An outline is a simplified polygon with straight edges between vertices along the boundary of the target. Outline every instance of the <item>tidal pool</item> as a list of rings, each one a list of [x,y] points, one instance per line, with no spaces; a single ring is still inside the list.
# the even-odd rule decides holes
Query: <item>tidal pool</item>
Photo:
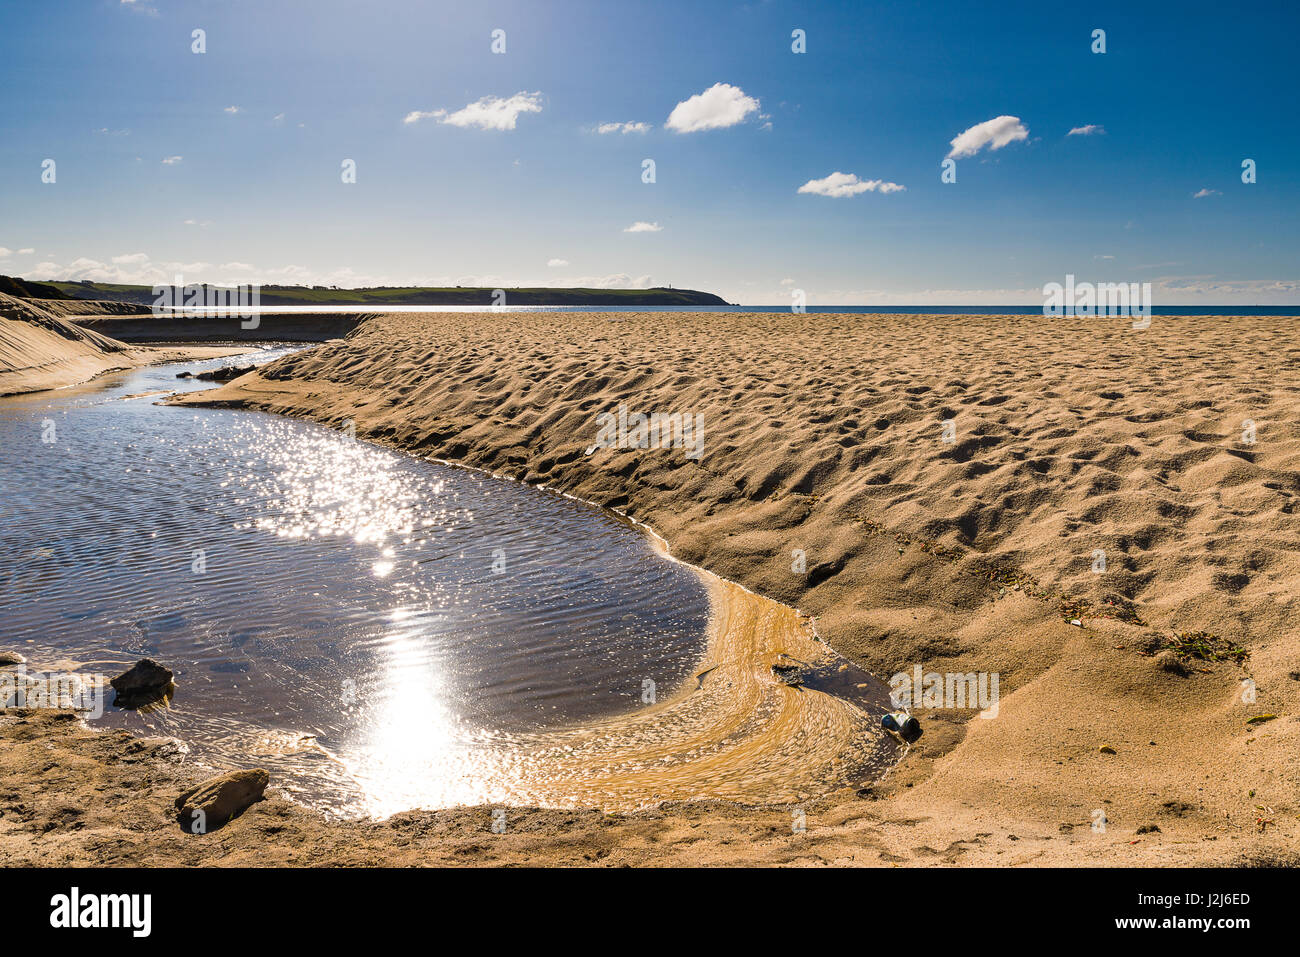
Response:
[[[385,814],[408,808],[491,802],[632,807],[668,796],[795,801],[811,787],[880,764],[887,749],[864,708],[880,697],[875,682],[858,703],[771,681],[770,662],[792,655],[819,668],[843,670],[789,610],[668,559],[640,529],[602,510],[544,490],[383,449],[321,425],[252,411],[158,406],[158,393],[209,387],[175,374],[250,360],[241,358],[138,369],[70,389],[0,400],[0,603],[5,645],[28,655],[29,667],[114,675],[139,657],[151,657],[175,671],[177,690],[169,706],[142,713],[108,707],[92,724],[179,737],[190,748],[188,759],[217,768],[263,765],[300,801],[339,814]],[[255,361],[271,360],[289,347],[258,350]]]

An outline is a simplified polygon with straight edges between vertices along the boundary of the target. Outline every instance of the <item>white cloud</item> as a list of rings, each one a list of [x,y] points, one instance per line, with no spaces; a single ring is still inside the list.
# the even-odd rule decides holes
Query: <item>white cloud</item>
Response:
[[[0,247],[0,259],[7,258],[12,255],[12,250],[4,247]]]
[[[631,233],[654,232],[662,231],[662,227],[656,222],[652,223],[641,221],[637,221],[630,226],[625,228],[622,232]]]
[[[878,180],[860,180],[856,174],[848,174],[836,171],[821,179],[810,180],[799,188],[797,192],[833,197],[846,197],[877,190],[883,193],[891,193],[905,190],[904,185]]]
[[[241,283],[318,285],[334,285],[353,287],[395,284],[387,277],[356,274],[349,269],[317,271],[294,265],[272,268],[259,268],[250,264],[233,262],[216,266],[207,262],[152,261],[144,252],[111,257],[108,262],[81,256],[67,264],[40,262],[31,270],[30,277],[35,280],[56,281],[91,281],[149,285],[173,282],[179,274],[185,281],[206,282],[222,285]]]
[[[465,274],[457,276],[431,277],[427,274],[398,281],[387,280],[383,285],[422,286],[446,287],[451,286],[463,286],[492,288],[531,287],[564,286],[586,288],[647,288],[652,280],[649,275],[634,276],[624,273],[617,273],[603,276],[576,276],[547,274],[543,276],[484,274]]]
[[[1016,116],[1003,115],[973,126],[956,136],[951,142],[952,150],[947,154],[949,158],[956,158],[972,156],[987,145],[990,150],[997,150],[1012,142],[1028,139],[1028,130]]]
[[[163,158],[162,163],[165,165],[173,165],[178,164],[183,161],[183,156],[178,155]]]
[[[272,123],[279,125],[282,124],[285,118],[285,112],[281,112],[276,114],[272,118]]]
[[[1102,135],[1106,134],[1103,126],[1092,124],[1072,128],[1067,135],[1070,136],[1080,135],[1084,136],[1097,135]]]
[[[1203,188],[1193,194],[1193,198],[1204,198],[1216,195],[1222,195],[1220,191],[1207,188]]]
[[[26,275],[33,280],[54,281],[94,281],[149,285],[174,282],[179,274],[183,281],[231,285],[239,283],[255,283],[263,285],[328,285],[350,288],[381,286],[430,286],[435,287],[468,286],[500,288],[558,285],[592,288],[649,288],[652,276],[621,273],[592,276],[556,276],[553,271],[545,275],[450,275],[432,276],[426,273],[382,274],[357,272],[350,268],[315,269],[299,265],[268,267],[234,261],[216,265],[206,262],[153,261],[145,254],[135,253],[112,257],[108,262],[82,256],[67,264],[40,262]]]
[[[553,258],[548,261],[547,266],[552,268],[565,267],[571,264],[568,261],[560,258]]]
[[[1248,305],[1261,304],[1293,305],[1300,297],[1300,279],[1222,280],[1204,276],[1171,276],[1153,280],[1153,298],[1162,303],[1196,305],[1203,303],[1215,303]]]
[[[1041,287],[1019,288],[874,289],[814,288],[809,287],[809,303],[820,305],[890,306],[895,305],[976,305],[980,306],[1021,305],[1042,306],[1044,298]],[[1293,305],[1300,300],[1300,278],[1232,281],[1196,276],[1152,279],[1152,299],[1157,306],[1252,305]],[[760,292],[756,299],[748,295],[741,300],[764,304],[788,301],[789,290],[772,288]]]
[[[601,134],[620,133],[644,133],[649,131],[650,125],[643,122],[614,122],[610,123],[602,123],[597,126],[597,132]]]
[[[23,274],[28,278],[39,281],[92,281],[146,285],[174,282],[179,274],[184,282],[204,282],[220,285],[251,283],[263,285],[321,285],[355,288],[381,286],[410,287],[420,286],[441,287],[466,286],[492,288],[563,286],[606,289],[644,289],[652,286],[652,278],[649,274],[635,275],[623,272],[601,275],[567,275],[548,270],[532,275],[467,274],[457,275],[431,275],[423,271],[411,273],[359,272],[349,268],[313,268],[301,265],[270,267],[235,261],[217,264],[203,262],[153,261],[146,253],[131,253],[102,260],[81,256],[68,263],[40,262]]]
[[[623,273],[594,276],[483,275],[433,276],[426,273],[386,274],[357,273],[350,268],[317,269],[296,265],[267,268],[241,262],[228,262],[217,265],[205,262],[139,261],[142,254],[134,253],[104,261],[83,257],[65,265],[43,261],[23,274],[36,281],[98,281],[149,285],[174,282],[178,272],[184,281],[222,284],[249,283],[295,285],[334,285],[345,289],[369,286],[471,286],[491,288],[558,285],[592,288],[649,288],[653,277]],[[1154,302],[1163,305],[1241,304],[1286,305],[1300,301],[1300,278],[1245,280],[1219,280],[1212,276],[1167,276],[1152,279]],[[878,305],[997,305],[1024,304],[1041,306],[1043,299],[1041,285],[1029,288],[888,290],[872,289],[810,288],[810,300],[819,304]],[[787,300],[793,280],[785,280],[763,293],[755,301],[766,304]]]
[[[197,273],[210,268],[208,263],[151,263],[147,258],[139,260],[140,253],[111,258],[124,262],[105,262],[81,256],[66,265],[49,262],[38,263],[31,272],[31,278],[37,280],[60,281],[92,281],[151,285],[156,283],[172,281],[176,274]]]
[[[224,108],[223,112],[230,114],[236,114],[242,112],[242,108],[236,105],[232,105]]]
[[[18,255],[30,255],[35,252],[34,248],[30,247],[18,249]]]
[[[620,289],[638,289],[649,288],[651,281],[650,275],[643,275],[634,277],[624,273],[602,276],[589,276],[567,277],[550,281],[561,281],[567,286],[579,288]],[[495,285],[483,281],[482,285]]]
[[[749,115],[758,111],[760,104],[758,100],[747,95],[738,87],[723,83],[717,83],[712,87],[677,104],[671,112],[665,125],[669,129],[681,133],[729,127],[739,124]]]
[[[474,127],[487,130],[515,130],[517,118],[523,113],[540,113],[542,109],[540,92],[520,92],[508,98],[486,96],[452,113],[442,109],[431,111],[413,111],[407,114],[403,123],[412,124],[428,118],[436,118],[439,123],[465,128]]]

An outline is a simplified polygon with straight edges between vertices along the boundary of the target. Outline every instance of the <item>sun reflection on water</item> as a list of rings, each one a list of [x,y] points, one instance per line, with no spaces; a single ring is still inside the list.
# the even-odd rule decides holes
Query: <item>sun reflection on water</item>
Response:
[[[860,733],[857,716],[771,684],[768,653],[805,654],[796,627],[726,629],[740,638],[705,649],[709,591],[694,571],[658,557],[641,533],[605,513],[559,496],[383,449],[314,423],[230,410],[177,411],[134,402],[78,410],[78,455],[8,466],[4,477],[25,490],[21,510],[0,513],[0,565],[22,561],[28,584],[2,614],[14,634],[107,669],[147,655],[178,672],[178,699],[163,715],[109,712],[101,724],[175,735],[190,743],[195,762],[225,768],[260,763],[299,800],[348,816],[480,802],[635,807],[657,795],[767,799],[790,791],[793,755],[815,775],[808,749],[824,755]],[[0,416],[0,439],[29,433],[31,419]],[[93,463],[94,499],[67,508],[67,488],[83,488]],[[722,657],[701,684],[704,653]],[[657,705],[643,700],[647,677],[658,687]],[[727,620],[759,621],[767,613],[755,608]],[[195,549],[204,549],[206,572],[193,569]]]
[[[253,525],[286,538],[347,536],[357,543],[380,545],[450,521],[472,521],[472,514],[456,514],[438,506],[446,482],[417,482],[393,455],[376,455],[374,448],[339,435],[316,432],[292,435],[261,450],[273,468],[255,468],[251,462],[234,477],[250,492],[265,502]]]
[[[375,658],[356,706],[360,719],[358,733],[333,755],[361,791],[361,806],[351,810],[381,816],[408,808],[461,804],[497,799],[509,792],[510,756],[501,736],[466,721],[458,712],[454,678],[445,659],[445,640],[461,623],[454,596],[439,595],[440,582],[427,590],[394,580],[390,593],[409,602],[388,611],[385,631],[370,647]],[[474,525],[474,509],[447,504],[446,481],[429,481],[400,466],[407,463],[392,454],[329,432],[287,437],[262,449],[274,468],[244,469],[231,476],[261,505],[249,526],[285,539],[345,538],[360,546],[377,547],[369,571],[374,578],[391,579],[401,560],[400,547],[414,543],[424,549],[437,544],[439,533]]]

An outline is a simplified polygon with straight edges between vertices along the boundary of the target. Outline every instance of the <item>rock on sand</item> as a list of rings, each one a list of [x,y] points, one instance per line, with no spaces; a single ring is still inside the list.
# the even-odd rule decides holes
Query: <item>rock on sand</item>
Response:
[[[134,707],[138,704],[145,704],[157,700],[165,695],[173,683],[173,672],[150,659],[141,659],[127,671],[110,681],[117,694],[116,703],[123,707]]]
[[[196,787],[181,793],[177,798],[175,804],[183,828],[189,833],[203,833],[220,827],[262,798],[269,781],[269,774],[264,768],[233,771],[207,780]]]

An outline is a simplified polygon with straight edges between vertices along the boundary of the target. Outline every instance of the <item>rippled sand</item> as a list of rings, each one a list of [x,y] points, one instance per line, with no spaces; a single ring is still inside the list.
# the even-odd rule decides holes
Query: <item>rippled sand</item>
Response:
[[[545,796],[562,796],[566,804],[628,809],[657,801],[707,798],[756,803],[790,803],[852,783],[864,783],[885,770],[896,749],[879,728],[878,714],[829,694],[808,688],[787,686],[773,677],[772,665],[797,662],[810,667],[836,668],[842,660],[812,636],[811,626],[789,608],[752,594],[734,583],[713,580],[715,616],[708,655],[696,687],[687,687],[666,701],[619,719],[557,735],[524,753],[521,795],[546,804]],[[882,693],[875,704],[888,703]]]
[[[891,841],[893,860],[964,857],[996,862],[1227,860],[1239,849],[1295,843],[1299,818],[1295,715],[1300,469],[1294,406],[1300,391],[1300,344],[1294,317],[1157,317],[1143,331],[1114,319],[1053,320],[1035,316],[619,314],[384,315],[351,333],[202,398],[331,421],[354,420],[360,436],[564,490],[634,515],[668,538],[676,555],[813,614],[828,644],[881,677],[913,670],[999,673],[1002,699],[995,721],[953,708],[924,709],[925,736],[874,792],[907,833]],[[703,458],[615,449],[585,454],[597,434],[596,415],[624,403],[635,411],[697,413],[707,426]],[[1200,632],[1250,653],[1245,659],[1196,660],[1181,675],[1154,652]],[[846,797],[834,812],[844,822],[869,818],[866,802]],[[790,574],[790,553],[807,550],[807,575]],[[1089,826],[1103,808],[1110,824],[1104,833]],[[1105,573],[1092,571],[1098,548],[1107,554]]]
[[[348,774],[363,781],[362,808],[380,815],[408,807],[471,803],[503,803],[517,806],[588,807],[626,811],[669,800],[713,799],[765,804],[796,802],[844,785],[864,783],[880,775],[896,755],[896,745],[880,731],[878,715],[888,700],[882,686],[858,670],[857,676],[866,686],[853,702],[806,686],[789,686],[775,679],[771,665],[797,663],[814,672],[853,668],[815,637],[810,623],[791,609],[708,574],[712,610],[707,652],[696,677],[625,715],[531,735],[497,737],[472,750],[444,749],[439,741],[421,742],[426,729],[416,722],[401,731],[409,737],[407,746],[340,758]]]

